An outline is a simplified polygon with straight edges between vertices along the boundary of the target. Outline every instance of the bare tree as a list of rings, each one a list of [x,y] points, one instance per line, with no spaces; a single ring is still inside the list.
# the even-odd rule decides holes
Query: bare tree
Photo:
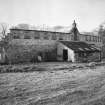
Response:
[[[5,48],[7,47],[5,46],[7,46],[9,41],[8,40],[8,33],[7,35],[8,29],[8,25],[5,23],[0,23],[0,46],[1,46]]]
[[[7,33],[7,24],[3,23],[1,23],[0,26],[0,31],[1,37],[0,35],[1,39],[2,39],[6,37]]]

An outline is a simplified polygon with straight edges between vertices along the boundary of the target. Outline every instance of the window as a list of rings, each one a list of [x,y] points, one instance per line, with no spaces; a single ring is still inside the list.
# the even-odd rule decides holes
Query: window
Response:
[[[93,38],[93,42],[96,42],[97,41],[96,37],[97,38],[96,36],[92,36]]]
[[[97,42],[97,37],[95,35],[95,42]]]
[[[16,35],[12,37],[15,39],[20,39],[19,35]]]
[[[96,42],[97,38],[96,40],[96,36],[93,36],[94,42]]]
[[[88,36],[86,34],[85,39],[87,42],[88,40]]]
[[[71,36],[71,40],[74,40],[74,38],[72,34]]]
[[[13,34],[19,34],[19,31],[12,31]]]
[[[93,36],[91,36],[91,41],[93,41]]]
[[[99,37],[100,41],[101,42],[102,42],[101,37]]]
[[[98,38],[99,38],[97,35],[97,41],[98,43]]]
[[[56,34],[53,34],[52,36],[52,40],[56,40],[57,39]]]
[[[95,40],[94,35],[93,37],[93,43]]]
[[[63,40],[63,38],[59,38],[59,40]]]
[[[40,39],[40,37],[39,36],[35,36],[34,39]]]
[[[87,37],[87,41],[91,41],[91,36],[89,34]]]
[[[89,41],[91,41],[91,36],[89,36]]]
[[[44,37],[43,38],[47,40],[49,39],[49,36],[47,31],[45,34],[44,32]]]
[[[40,34],[38,33],[36,33],[34,37],[34,39],[40,39]]]
[[[61,33],[59,36],[59,40],[63,40],[63,35]]]
[[[44,36],[44,39],[48,40],[50,38],[48,36]]]
[[[28,35],[26,35],[25,34],[24,39],[30,39],[32,38]]]

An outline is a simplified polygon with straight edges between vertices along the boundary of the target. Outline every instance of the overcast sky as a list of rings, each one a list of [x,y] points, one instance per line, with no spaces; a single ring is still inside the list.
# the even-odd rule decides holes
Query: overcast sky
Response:
[[[37,25],[41,25],[45,24],[49,26],[61,25],[64,26],[71,26],[72,23],[74,19],[75,19],[78,25],[79,30],[82,31],[90,31],[96,28],[101,23],[104,21],[105,21],[105,0],[0,0],[0,22],[5,22],[11,25],[14,25],[22,23],[32,24],[36,26]]]

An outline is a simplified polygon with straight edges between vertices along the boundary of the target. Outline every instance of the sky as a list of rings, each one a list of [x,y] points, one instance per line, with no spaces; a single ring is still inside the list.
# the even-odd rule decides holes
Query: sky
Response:
[[[76,20],[77,26],[80,31],[91,31],[98,27],[101,23],[105,21],[105,0],[0,0],[0,23],[4,22],[5,23],[9,24],[10,26],[14,26],[22,23],[29,24],[37,26],[37,25],[39,26],[44,24],[48,26],[71,26],[73,22],[73,20]]]

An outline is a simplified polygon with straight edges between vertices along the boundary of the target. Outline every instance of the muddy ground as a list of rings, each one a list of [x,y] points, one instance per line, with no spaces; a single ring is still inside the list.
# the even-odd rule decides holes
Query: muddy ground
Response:
[[[105,105],[105,64],[93,64],[95,63],[87,64],[74,64],[61,62],[59,63],[54,62],[56,63],[45,63],[17,65],[8,65],[0,66],[0,105]]]

